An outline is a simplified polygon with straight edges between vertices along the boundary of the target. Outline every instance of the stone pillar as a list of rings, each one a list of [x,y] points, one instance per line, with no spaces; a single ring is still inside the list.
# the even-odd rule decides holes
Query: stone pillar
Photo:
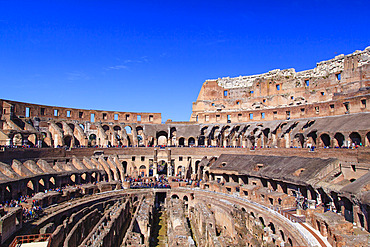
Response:
[[[198,146],[198,138],[196,138],[195,141],[195,146]]]
[[[223,141],[223,146],[226,147],[227,145],[227,140],[225,138]]]
[[[242,140],[242,147],[246,148],[247,146],[247,141],[246,140]]]

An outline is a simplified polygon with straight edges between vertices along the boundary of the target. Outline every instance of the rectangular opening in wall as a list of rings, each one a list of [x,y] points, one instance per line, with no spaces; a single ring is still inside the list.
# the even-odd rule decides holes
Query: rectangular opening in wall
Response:
[[[135,156],[132,156],[132,161],[135,161]]]
[[[265,113],[263,111],[261,114],[261,119],[265,119]]]
[[[339,74],[336,74],[336,77],[339,82],[341,79],[341,73],[337,73]]]
[[[238,114],[238,121],[241,121],[242,119],[242,114]]]
[[[179,156],[179,161],[183,161],[183,157],[181,156]]]
[[[305,80],[305,84],[307,88],[309,85],[309,80]]]
[[[349,114],[350,112],[350,107],[349,102],[344,102],[343,105],[344,103],[345,110],[345,114]]]
[[[361,99],[361,106],[362,108],[366,108],[366,99]]]
[[[95,122],[95,114],[93,113],[91,113],[90,121],[93,122]]]
[[[325,92],[322,91],[321,94],[323,97],[325,94]]]
[[[43,116],[45,115],[45,108],[41,108],[40,111],[40,115]]]
[[[224,90],[224,96],[226,97],[228,95],[228,91],[226,90]]]
[[[320,113],[319,112],[319,106],[316,106],[315,109],[316,114]]]
[[[107,113],[103,113],[102,116],[103,119],[106,120],[107,120]]]
[[[128,115],[127,113],[125,117],[126,121],[129,121],[130,117],[129,113]]]
[[[71,117],[71,111],[69,110],[67,110],[67,114],[66,114],[68,118]]]
[[[216,122],[220,121],[220,115],[216,115]]]
[[[25,117],[29,118],[27,117],[30,117],[30,108],[28,107],[26,107],[25,116]]]
[[[230,123],[231,123],[231,115],[227,115],[227,122]]]
[[[286,111],[286,119],[289,120],[290,119],[290,115],[291,115],[290,111]]]
[[[59,111],[56,109],[54,109],[54,116],[58,116],[59,115]]]
[[[305,112],[305,108],[301,108],[301,113],[304,113]]]
[[[153,120],[153,115],[149,115],[149,122],[152,122]]]
[[[79,118],[83,118],[83,112],[79,112]]]
[[[330,104],[330,109],[334,109],[335,105],[334,107],[334,104]]]
[[[250,94],[253,94],[254,92],[255,91],[250,91]]]
[[[141,161],[145,161],[145,156],[141,156]]]
[[[118,114],[114,114],[114,120],[118,120]]]
[[[209,116],[207,115],[205,115],[205,122],[208,122],[209,120]]]
[[[280,88],[280,84],[277,84],[276,87],[276,88],[279,92]]]
[[[137,115],[137,120],[138,122],[141,121],[141,115]]]
[[[249,115],[249,119],[252,120],[253,118],[253,113],[250,113]]]

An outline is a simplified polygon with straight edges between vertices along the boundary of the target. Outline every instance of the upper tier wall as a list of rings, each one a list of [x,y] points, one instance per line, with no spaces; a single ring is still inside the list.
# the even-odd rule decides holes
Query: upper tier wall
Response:
[[[193,110],[190,121],[197,121],[198,115],[198,122],[205,122],[199,119],[199,117],[209,113],[230,112],[243,112],[255,110],[273,109],[279,107],[297,107],[310,104],[336,101],[345,99],[347,95],[368,95],[370,84],[370,46],[363,51],[357,51],[349,55],[340,55],[331,60],[320,62],[314,69],[298,72],[293,69],[280,70],[276,69],[263,74],[248,76],[242,76],[233,78],[227,77],[210,80],[205,81],[198,96],[197,101],[193,103]],[[334,115],[340,115],[344,112],[339,112]],[[209,120],[209,122],[214,122],[214,120]]]
[[[32,118],[37,117],[43,120],[48,120],[52,119],[59,120],[69,120],[88,121],[92,121],[92,115],[94,122],[115,122],[138,123],[146,123],[161,124],[161,113],[147,113],[108,111],[79,109],[62,107],[41,105],[0,99],[0,116],[14,115],[21,118]]]

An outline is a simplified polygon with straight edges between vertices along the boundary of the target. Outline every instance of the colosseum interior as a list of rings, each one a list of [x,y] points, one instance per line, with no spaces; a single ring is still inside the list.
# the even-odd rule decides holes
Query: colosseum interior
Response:
[[[160,113],[122,112],[89,110],[31,104],[0,99],[0,199],[1,203],[0,236],[2,246],[91,246],[369,246],[370,178],[370,48],[347,55],[340,55],[330,60],[317,63],[314,69],[298,72],[293,69],[270,71],[264,74],[207,80],[203,84],[193,109],[189,122],[162,121]]]

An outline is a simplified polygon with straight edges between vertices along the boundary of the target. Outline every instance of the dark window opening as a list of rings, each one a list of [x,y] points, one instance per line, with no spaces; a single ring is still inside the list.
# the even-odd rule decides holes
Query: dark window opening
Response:
[[[79,118],[83,118],[83,112],[79,112]]]
[[[45,108],[41,108],[40,111],[41,116],[44,116],[45,114]]]

